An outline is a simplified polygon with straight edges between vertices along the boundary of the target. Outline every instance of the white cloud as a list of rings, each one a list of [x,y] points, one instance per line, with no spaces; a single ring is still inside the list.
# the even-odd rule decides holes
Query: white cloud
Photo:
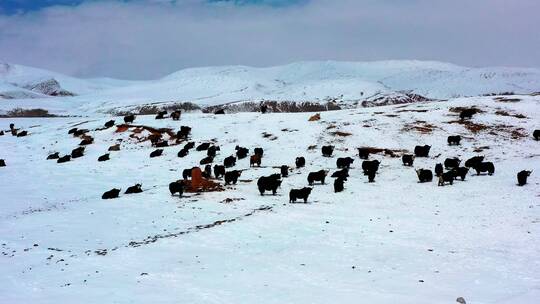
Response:
[[[536,55],[540,48],[539,19],[534,15],[540,10],[540,0],[456,0],[452,1],[432,0],[313,0],[304,5],[284,7],[252,6],[236,6],[229,4],[208,4],[198,0],[184,0],[175,3],[129,2],[92,2],[73,7],[55,7],[36,12],[13,16],[0,16],[0,60],[45,68],[79,76],[109,76],[123,78],[155,78],[185,67],[229,64],[270,65],[302,60],[327,60],[424,59],[446,61],[473,66],[496,65],[540,66],[540,57]]]

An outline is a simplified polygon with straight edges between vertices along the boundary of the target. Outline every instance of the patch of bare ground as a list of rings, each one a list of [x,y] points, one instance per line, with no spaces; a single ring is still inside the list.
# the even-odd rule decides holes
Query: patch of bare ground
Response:
[[[334,131],[329,133],[334,136],[344,137],[347,137],[352,135],[352,133],[345,132],[341,131]]]
[[[497,97],[493,99],[495,102],[508,103],[514,103],[519,102],[522,100],[518,98],[501,97]]]
[[[428,112],[428,110],[426,109],[403,109],[401,110],[395,111],[399,113],[406,112],[416,112],[421,113]]]
[[[480,109],[475,106],[471,106],[473,107],[451,107],[450,106],[449,111],[454,113],[458,113],[458,114],[465,110],[472,110],[476,113],[482,113],[486,112]]]
[[[273,141],[278,139],[278,137],[270,133],[264,132],[262,133],[262,137],[270,140]]]
[[[482,151],[486,150],[491,148],[488,146],[483,146],[479,147],[475,147],[473,151],[473,152],[477,153],[484,152]]]
[[[486,125],[481,123],[476,123],[469,120],[463,120],[465,121],[458,120],[446,122],[449,124],[460,124],[464,126],[468,130],[472,133],[476,134],[482,132],[486,132],[491,135],[498,136],[500,135],[516,139],[527,137],[526,131],[522,128],[501,124],[490,125]]]
[[[396,114],[387,114],[383,116],[394,118],[400,116]]]
[[[357,148],[368,152],[370,154],[379,154],[381,153],[386,156],[393,157],[399,157],[403,154],[408,152],[404,149],[395,149],[381,148],[366,146],[362,147]]]
[[[315,150],[317,147],[317,145],[312,145],[308,146],[307,150]]]
[[[246,199],[243,198],[227,198],[221,201],[220,202],[220,203],[225,204],[229,204],[234,202],[235,201],[241,201]]]
[[[439,129],[438,127],[434,125],[421,120],[418,120],[412,123],[406,123],[401,130],[401,132],[408,132],[413,131],[418,132],[424,134],[428,134],[432,133],[434,129]]]
[[[134,107],[130,109],[121,109],[123,110],[113,109],[107,113],[112,114],[118,116],[123,116],[131,114],[140,115],[155,115],[164,110],[170,112],[178,110],[185,111],[197,111],[202,109],[199,106],[193,103],[189,102],[182,102],[168,103],[167,101],[166,105],[161,105],[151,104]]]
[[[521,119],[525,119],[528,118],[524,115],[519,113],[511,113],[505,110],[498,110],[494,113],[497,115],[502,116],[513,117]]]
[[[62,117],[62,116],[51,114],[46,109],[36,108],[30,109],[16,108],[7,112],[3,115],[0,115],[0,117],[5,118],[13,118],[34,117]]]
[[[116,126],[117,128],[115,132],[120,133],[126,132],[128,131],[132,133],[128,137],[135,139],[139,142],[151,141],[157,139],[161,139],[165,135],[169,136],[169,140],[174,140],[174,142],[168,144],[171,145],[175,145],[183,142],[177,138],[175,133],[172,129],[168,128],[154,128],[149,126],[141,125],[135,125],[121,124]],[[146,131],[150,133],[149,135],[143,135],[143,131]]]

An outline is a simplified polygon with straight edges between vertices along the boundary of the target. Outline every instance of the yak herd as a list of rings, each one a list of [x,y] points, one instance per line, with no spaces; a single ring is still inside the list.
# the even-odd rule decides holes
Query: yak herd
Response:
[[[250,167],[260,167],[264,154],[264,150],[258,147],[253,150],[253,154],[249,155],[249,148],[236,146],[234,154],[224,158],[223,164],[213,164],[220,147],[212,143],[206,142],[196,146],[195,142],[189,140],[191,128],[187,126],[182,126],[176,135],[177,140],[188,141],[176,155],[181,158],[189,154],[192,149],[201,152],[206,151],[206,156],[200,160],[202,177],[207,178],[224,179],[224,185],[235,185],[242,174],[242,170],[232,170],[238,160],[249,158]],[[474,170],[478,176],[485,173],[492,176],[495,172],[494,162],[486,161],[484,156],[475,156],[463,162],[457,157],[445,159],[444,163],[436,163],[433,171],[423,168],[416,170],[419,182],[424,183],[431,182],[435,176],[440,187],[448,184],[452,185],[457,178],[464,182],[469,170]],[[79,146],[66,155],[62,156],[57,152],[48,155],[46,160],[55,160],[59,163],[69,162],[73,159],[84,156],[85,146],[93,144],[94,140],[87,129],[71,128],[67,133],[81,138]],[[289,177],[290,167],[286,165],[281,165],[279,173],[259,177],[257,181],[257,187],[261,196],[266,192],[270,192],[275,195],[282,182],[282,178]],[[337,170],[329,176],[334,179],[334,192],[340,192],[344,190],[344,184],[349,176],[349,171],[355,160],[351,157],[338,157],[336,161]],[[377,160],[368,160],[372,150],[368,148],[358,148],[358,157],[363,160],[361,166],[363,174],[367,176],[368,182],[374,182],[381,162]],[[419,145],[414,148],[414,154],[405,154],[401,155],[403,166],[412,167],[416,158],[429,157],[431,146],[427,145]],[[183,180],[174,181],[169,184],[170,195],[183,195],[185,188],[185,181],[191,178],[193,170],[199,166],[183,170],[182,175]],[[296,189],[291,189],[289,193],[289,202],[293,203],[302,199],[306,204],[313,187],[303,187]],[[307,173],[307,185],[324,184],[329,173],[327,169]],[[151,137],[152,145],[158,148],[150,153],[150,158],[160,157],[168,143],[159,136],[155,138]],[[524,186],[532,171],[523,170],[517,173],[518,186]],[[121,190],[115,188],[103,193],[102,199],[110,199],[119,197]],[[320,148],[323,157],[332,157],[335,146],[327,145]],[[19,131],[12,122],[10,126],[11,135],[19,137],[28,136],[28,131]],[[128,188],[123,194],[131,194],[144,192],[140,183]],[[448,136],[448,145],[460,145],[461,135]],[[306,157],[300,156],[295,159],[295,165],[298,170],[306,165]],[[460,115],[461,119],[469,118],[477,112],[463,110]],[[124,124],[134,123],[136,116],[132,114],[124,117]],[[99,162],[109,161],[111,153],[105,153],[98,158]],[[181,111],[174,111],[169,116],[174,120],[180,120]],[[110,128],[115,125],[115,120],[109,120],[104,125],[104,129]],[[157,114],[155,119],[166,119],[167,112],[163,111]],[[109,147],[108,152],[120,150],[120,144],[116,144]],[[535,140],[540,140],[540,130],[534,130],[533,135]],[[4,159],[0,159],[0,167],[5,167],[6,163]],[[0,131],[0,136],[4,135],[4,131]]]

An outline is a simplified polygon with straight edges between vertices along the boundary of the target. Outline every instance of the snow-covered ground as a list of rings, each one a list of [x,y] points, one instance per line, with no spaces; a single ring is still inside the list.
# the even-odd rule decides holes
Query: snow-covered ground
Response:
[[[59,114],[79,114],[83,112],[102,112],[151,104],[164,105],[177,102],[191,102],[201,106],[211,106],[238,102],[267,100],[323,103],[334,101],[345,107],[376,97],[395,96],[409,92],[433,99],[445,99],[463,96],[477,96],[485,94],[508,92],[527,94],[540,91],[540,70],[529,68],[510,68],[500,67],[474,68],[462,67],[447,63],[423,61],[334,62],[311,62],[307,61],[272,67],[258,68],[242,66],[228,66],[185,69],[157,80],[143,81],[125,81],[109,79],[80,79],[32,68],[9,64],[0,64],[0,98],[12,98],[17,100],[0,103],[0,113],[17,107],[28,108],[45,108]],[[78,96],[68,97],[50,97],[51,92],[68,92]]]
[[[180,146],[166,148],[163,157],[149,159],[150,143],[138,143],[114,129],[90,132],[97,142],[87,147],[86,156],[61,165],[44,159],[53,150],[67,155],[81,141],[66,134],[71,127],[95,129],[111,118],[88,112],[81,118],[0,119],[0,129],[7,129],[11,121],[31,134],[20,139],[7,134],[0,137],[0,158],[6,159],[7,167],[0,168],[0,270],[0,298],[2,303],[415,303],[454,303],[457,297],[464,297],[468,303],[537,303],[540,296],[540,143],[532,140],[531,131],[540,127],[540,97],[520,96],[520,102],[496,102],[492,97],[459,98],[448,101],[324,112],[320,121],[307,122],[312,113],[241,113],[228,115],[184,114],[180,121],[156,120],[151,116],[138,116],[135,124],[179,129],[182,124],[193,127],[192,140],[198,143],[214,139],[221,148],[216,163],[233,154],[235,145],[264,148],[263,167],[249,169],[249,159],[240,160],[234,169],[245,169],[237,186],[226,186],[226,191],[171,197],[167,185],[181,177],[182,170],[196,165],[207,154],[193,150],[185,159],[176,156]],[[438,187],[436,182],[419,184],[413,168],[402,166],[401,159],[380,155],[370,157],[383,161],[375,183],[368,183],[361,170],[356,148],[362,146],[411,150],[418,144],[432,145],[429,159],[416,158],[414,168],[430,168],[447,157],[466,159],[479,153],[496,164],[494,176],[477,176],[470,171],[465,182],[457,181],[451,186]],[[321,169],[336,170],[336,157],[354,156],[355,160],[343,193],[334,193],[330,177],[325,185],[315,185],[308,204],[288,204],[289,189],[307,186],[307,173]],[[293,167],[296,156],[306,156],[307,167],[293,170],[275,195],[258,195],[256,178],[280,171],[274,167],[286,164]],[[475,105],[484,111],[472,119],[488,129],[473,134],[461,124],[447,123],[458,119],[449,108]],[[145,192],[102,201],[101,193],[114,187],[124,189],[141,182]],[[111,161],[98,163],[96,159],[121,138],[122,151],[111,153]],[[516,172],[526,169],[534,171],[525,187],[516,186]],[[319,148],[328,143],[336,146],[333,158],[322,158]],[[447,146],[446,136],[457,134],[464,136],[461,146]],[[433,130],[425,133],[417,131],[414,125]],[[348,136],[336,136],[334,131],[352,133]],[[524,114],[526,118],[500,115]],[[275,135],[263,138],[263,132]],[[301,79],[307,71],[299,71]]]

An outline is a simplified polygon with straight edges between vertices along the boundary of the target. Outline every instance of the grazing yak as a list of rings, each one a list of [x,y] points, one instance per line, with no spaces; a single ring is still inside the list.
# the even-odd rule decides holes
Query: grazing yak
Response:
[[[167,147],[169,146],[168,141],[164,140],[158,140],[160,141],[157,141],[152,145],[157,148]]]
[[[333,153],[334,147],[335,146],[329,145],[328,146],[324,146],[321,148],[322,154],[325,157],[331,157]]]
[[[237,145],[235,148],[236,150],[236,156],[239,160],[240,159],[246,158],[249,152],[249,149],[245,148],[246,147],[241,147]]]
[[[220,151],[220,148],[221,147],[213,145],[215,146],[210,146],[207,150],[207,156],[215,157],[217,153],[217,151]]]
[[[77,129],[73,134],[74,137],[79,137],[83,135],[88,132],[90,131],[87,129]]]
[[[414,162],[415,156],[411,154],[404,154],[402,157],[402,161],[404,166],[412,166]]]
[[[165,110],[163,111],[158,112],[156,116],[155,117],[156,121],[158,119],[164,119],[167,114],[167,111]]]
[[[443,166],[441,163],[437,163],[435,167],[435,175],[438,177],[440,177],[444,171]]]
[[[433,174],[431,170],[425,169],[417,169],[416,172],[419,179],[420,183],[429,182],[431,182],[433,179]]]
[[[349,177],[349,173],[348,175],[349,169],[345,168],[343,169],[342,169],[333,173],[331,176],[333,178],[345,178]]]
[[[362,169],[364,173],[364,175],[368,175],[368,172],[372,171],[372,172],[376,173],[378,170],[380,163],[380,161],[376,160],[368,161],[366,160],[362,162]]]
[[[86,136],[81,140],[82,141],[78,144],[82,146],[86,145],[89,145],[93,143],[94,141],[94,139],[90,136]]]
[[[84,155],[85,147],[78,147],[80,148],[73,149],[71,153],[71,158],[78,158],[83,156]]]
[[[57,159],[57,163],[62,163],[69,162],[71,159],[71,155],[66,155]]]
[[[461,161],[459,158],[455,157],[453,158],[446,158],[444,162],[444,166],[447,170],[450,169],[459,167]]]
[[[47,157],[47,160],[51,160],[58,159],[59,157],[59,152],[55,152],[51,154],[50,153]]]
[[[213,113],[216,115],[221,115],[225,114],[225,110],[224,109],[221,109],[217,110]]]
[[[329,171],[324,170],[320,170],[318,171],[309,173],[307,178],[309,185],[313,185],[315,181],[318,181],[322,183],[320,184],[325,184],[325,179],[328,172]]]
[[[537,129],[533,131],[533,135],[534,139],[538,141],[539,139],[540,141],[540,130]]]
[[[218,179],[225,175],[226,169],[225,171],[225,166],[219,165],[214,165],[213,171],[214,169],[214,175],[216,179]]]
[[[354,159],[350,157],[346,157],[344,158],[338,158],[336,161],[337,168],[343,169],[344,168],[350,168],[351,165],[354,161]]]
[[[132,194],[141,193],[143,192],[141,184],[136,184],[136,185],[128,187],[126,191],[125,190],[125,194]]]
[[[368,177],[368,182],[371,183],[375,181],[376,171],[372,170],[370,170],[365,173],[365,175],[369,176]]]
[[[201,144],[197,146],[196,151],[201,151],[208,150],[208,148],[209,148],[211,144],[207,142],[208,143],[201,143]]]
[[[520,171],[517,175],[518,185],[521,186],[525,185],[527,183],[527,179],[530,175],[532,172],[533,171],[522,170],[524,171]]]
[[[268,111],[268,106],[263,104],[263,105],[260,106],[260,111],[263,115],[264,114]]]
[[[447,181],[450,185],[453,185],[454,178],[454,174],[451,172],[445,172],[439,177],[438,186],[444,186]]]
[[[18,133],[17,132],[17,137],[23,137],[28,135],[28,132],[26,131],[22,131]]]
[[[123,116],[125,117],[123,119],[126,124],[131,123],[135,120],[135,116],[134,114],[130,114],[130,115]]]
[[[115,120],[111,120],[107,121],[104,125],[105,128],[110,128],[114,126],[115,122]]]
[[[464,109],[461,111],[459,116],[461,120],[467,119],[471,119],[473,115],[475,115],[478,111],[477,109],[473,108],[467,108],[469,109]]]
[[[291,189],[289,195],[289,203],[295,203],[297,199],[303,199],[305,204],[306,203],[307,203],[308,198],[313,188],[307,187],[305,187],[301,189]]]
[[[113,145],[108,148],[108,151],[120,151],[120,145],[119,143],[114,145]]]
[[[198,167],[192,167],[194,168],[185,169],[183,170],[182,175],[183,179],[186,180],[190,178],[191,178],[192,174],[192,170]]]
[[[4,131],[2,130],[0,130],[0,136],[3,136],[4,135]]]
[[[236,157],[235,157],[231,155],[231,156],[225,158],[223,163],[226,168],[228,168],[232,167],[236,165]]]
[[[339,177],[334,180],[334,191],[335,193],[342,192],[344,189],[344,182],[348,179],[344,177]]]
[[[369,158],[370,150],[371,149],[365,148],[358,148],[359,156],[360,159],[364,159],[367,160]]]
[[[102,198],[103,199],[111,199],[118,198],[121,190],[119,189],[114,188],[110,190],[103,193]]]
[[[484,158],[484,156],[475,156],[469,159],[465,162],[465,167],[471,168],[475,166],[475,165],[480,163],[483,162]]]
[[[68,130],[68,134],[75,134],[76,131],[77,133],[78,128],[74,127],[76,128],[72,128]]]
[[[153,151],[150,154],[150,158],[160,157],[162,155],[163,151],[163,149],[157,149]]]
[[[264,152],[263,148],[257,147],[258,148],[254,148],[254,153],[255,155],[259,155],[262,159]]]
[[[177,153],[177,156],[181,158],[186,156],[187,154],[188,156],[189,150],[186,150],[185,148],[181,150]]]
[[[176,193],[180,194],[179,195],[179,197],[181,197],[184,191],[184,185],[183,181],[174,181],[169,184],[169,190],[172,196]]]
[[[255,154],[250,156],[250,167],[257,165],[259,168],[261,165],[261,156],[257,154]]]
[[[264,195],[265,190],[266,191],[272,191],[272,194],[275,195],[278,188],[280,187],[281,183],[280,174],[276,174],[278,175],[263,176],[258,179],[257,184],[258,189],[261,195]]]
[[[469,170],[469,168],[465,167],[455,167],[449,172],[452,172],[454,176],[455,179],[457,179],[457,177],[460,177],[462,181],[464,181],[467,174]]]
[[[449,146],[450,145],[460,145],[461,137],[460,135],[455,135],[457,136],[448,136],[447,141]]]
[[[109,153],[102,155],[98,157],[98,162],[101,162],[110,160],[109,156],[111,155],[107,154]]]
[[[178,121],[180,119],[181,115],[181,110],[177,110],[173,111],[170,115],[170,116],[173,120]]]
[[[0,159],[0,167],[6,167],[6,164],[4,159]]]
[[[225,185],[231,184],[236,184],[238,180],[238,179],[241,175],[242,171],[238,170],[233,170],[225,173],[225,178],[224,176],[225,181]]]
[[[280,172],[282,177],[288,177],[289,169],[290,168],[286,165],[282,165],[280,168]]]
[[[202,177],[208,179],[212,178],[211,177],[212,168],[211,165],[207,164],[202,172]]]
[[[188,150],[193,149],[195,146],[195,142],[188,142],[188,143],[184,145],[183,149]]]
[[[474,164],[472,168],[477,172],[477,175],[481,175],[479,174],[487,171],[490,176],[494,174],[495,170],[494,164],[491,162],[480,162],[475,164]]]
[[[425,146],[415,146],[414,153],[416,157],[428,157],[429,155],[430,150],[431,146],[427,145],[423,145]]]
[[[295,161],[295,164],[297,168],[300,168],[305,166],[306,162],[305,158],[303,157],[297,157]]]
[[[185,126],[181,126],[180,130],[177,132],[176,137],[179,139],[183,139],[187,140],[191,132],[191,127]]]
[[[214,157],[208,156],[200,160],[200,165],[204,165],[213,163]]]

